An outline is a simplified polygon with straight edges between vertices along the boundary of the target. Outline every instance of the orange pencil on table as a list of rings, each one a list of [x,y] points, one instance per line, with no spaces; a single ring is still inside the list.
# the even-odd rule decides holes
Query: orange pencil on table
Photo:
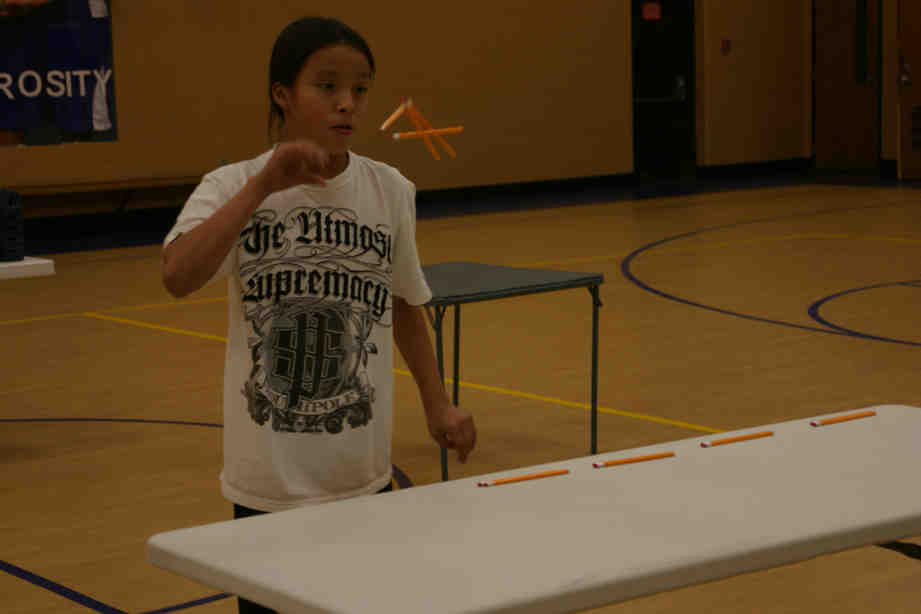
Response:
[[[482,487],[495,486],[506,484],[551,477],[555,476],[568,474],[569,470],[564,469],[562,470],[555,470],[509,478],[498,479],[492,482],[478,482],[478,486]]]
[[[397,133],[393,135],[394,140],[400,140],[418,138],[423,138],[427,136],[432,136],[454,134],[462,133],[464,129],[463,126],[452,126],[454,127],[439,128],[428,130],[420,130],[407,132]]]
[[[624,465],[629,464],[649,461],[673,457],[676,455],[672,452],[664,452],[666,453],[661,453],[635,457],[614,460],[601,463],[593,463],[593,468],[601,468]]]
[[[751,440],[760,438],[773,436],[773,431],[761,431],[763,432],[754,433],[746,435],[736,436],[708,442],[701,442],[701,447],[707,448],[727,444]]]
[[[875,411],[871,410],[863,411],[852,414],[819,420],[814,420],[810,422],[811,426],[816,427],[834,424],[875,416],[877,415]]]

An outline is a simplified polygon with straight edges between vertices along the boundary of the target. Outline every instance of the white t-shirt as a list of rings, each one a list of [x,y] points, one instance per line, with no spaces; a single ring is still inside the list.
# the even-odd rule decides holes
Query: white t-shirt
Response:
[[[303,185],[273,194],[262,203],[214,277],[228,277],[229,325],[224,388],[224,467],[221,475],[222,493],[232,502],[266,512],[374,493],[388,484],[392,476],[391,459],[393,384],[392,296],[398,295],[411,305],[422,305],[432,298],[420,265],[415,239],[415,186],[392,167],[350,152],[347,169],[322,187]],[[191,230],[238,193],[250,177],[258,173],[270,158],[271,150],[255,159],[224,166],[206,175],[190,197],[164,244]]]

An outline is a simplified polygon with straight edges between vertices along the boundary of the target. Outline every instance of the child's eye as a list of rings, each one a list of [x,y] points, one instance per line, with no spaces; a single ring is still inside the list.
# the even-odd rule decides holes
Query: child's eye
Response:
[[[317,85],[322,89],[327,91],[331,91],[335,89],[335,84],[334,84],[330,82],[324,82]]]
[[[356,90],[358,94],[362,95],[368,92],[369,88],[366,86],[357,86]]]

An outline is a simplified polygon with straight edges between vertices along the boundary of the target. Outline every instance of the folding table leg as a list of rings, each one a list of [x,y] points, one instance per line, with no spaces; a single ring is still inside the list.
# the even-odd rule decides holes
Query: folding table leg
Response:
[[[454,326],[454,370],[453,393],[453,402],[455,406],[459,403],[460,359],[460,304],[456,304],[454,312],[455,313]]]
[[[454,337],[454,345],[453,349],[454,361],[453,369],[454,373],[453,382],[453,404],[457,407],[459,400],[459,391],[460,371],[459,366],[460,362],[459,358],[460,338],[460,304],[455,304]],[[442,448],[441,452],[442,468],[442,481],[448,481],[448,465],[447,450]]]
[[[596,284],[588,288],[592,298],[592,355],[591,378],[591,437],[590,454],[597,454],[597,429],[598,389],[598,363],[599,341],[599,309],[602,305],[599,294],[599,288]]]
[[[434,329],[436,338],[436,354],[439,372],[444,386],[444,359],[443,336],[443,326],[446,307],[440,306],[434,306],[434,318],[430,317],[430,321]],[[442,478],[443,482],[448,480],[447,463],[447,449],[441,448],[440,452],[441,458]]]

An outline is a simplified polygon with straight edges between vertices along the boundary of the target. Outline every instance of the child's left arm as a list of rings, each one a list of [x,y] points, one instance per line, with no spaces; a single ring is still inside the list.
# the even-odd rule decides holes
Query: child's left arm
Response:
[[[442,448],[456,449],[461,463],[465,462],[476,443],[476,432],[472,415],[451,403],[444,388],[438,369],[428,332],[428,326],[422,307],[410,305],[396,295],[393,300],[393,311],[394,339],[416,382],[424,407],[430,434]]]

